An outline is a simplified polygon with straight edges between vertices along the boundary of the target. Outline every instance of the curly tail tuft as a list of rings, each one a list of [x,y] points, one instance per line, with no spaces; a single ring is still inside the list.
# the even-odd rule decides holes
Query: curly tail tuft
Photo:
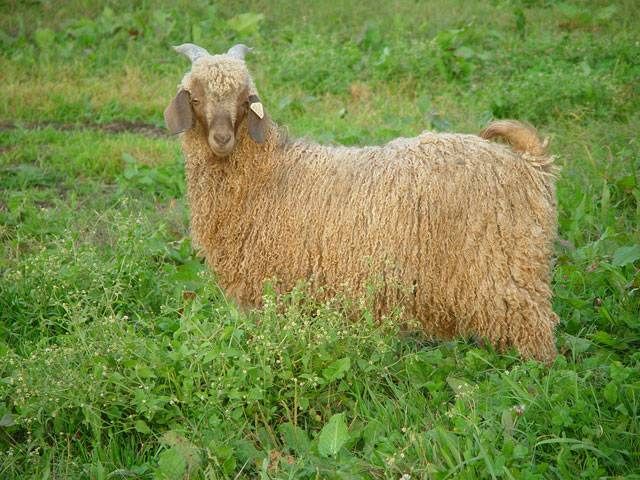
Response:
[[[496,138],[501,138],[507,143],[516,151],[529,154],[538,157],[544,157],[548,156],[547,150],[548,140],[541,140],[535,128],[529,125],[513,120],[500,120],[492,122],[480,133],[480,137],[489,140]]]

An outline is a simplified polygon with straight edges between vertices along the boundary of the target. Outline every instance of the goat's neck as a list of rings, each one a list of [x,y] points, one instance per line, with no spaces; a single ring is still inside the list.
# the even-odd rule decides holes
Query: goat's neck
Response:
[[[275,160],[277,137],[277,126],[271,124],[264,144],[257,144],[249,136],[245,126],[241,125],[237,132],[236,145],[231,155],[226,158],[216,157],[210,149],[204,131],[198,126],[184,134],[182,143],[185,156],[185,168],[191,219],[191,231],[196,244],[203,247],[214,241],[219,230],[224,227],[223,221],[241,210],[251,191],[255,191],[268,175],[268,170]]]

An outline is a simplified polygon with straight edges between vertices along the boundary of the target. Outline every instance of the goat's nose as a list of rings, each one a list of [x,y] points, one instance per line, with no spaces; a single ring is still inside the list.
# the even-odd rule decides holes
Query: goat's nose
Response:
[[[230,140],[231,138],[231,134],[229,133],[215,133],[213,137],[215,141],[218,145],[223,146],[227,144]]]

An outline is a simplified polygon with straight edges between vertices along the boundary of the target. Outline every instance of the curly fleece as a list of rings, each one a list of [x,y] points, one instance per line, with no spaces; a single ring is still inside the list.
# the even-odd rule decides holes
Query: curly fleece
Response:
[[[201,124],[181,135],[185,156],[193,238],[228,295],[244,305],[259,306],[265,279],[276,279],[279,291],[289,291],[299,280],[305,280],[323,297],[338,293],[361,295],[373,278],[380,285],[374,298],[379,315],[399,305],[406,315],[419,321],[428,336],[445,340],[459,335],[485,338],[500,350],[514,345],[523,357],[551,361],[555,356],[554,328],[558,319],[551,307],[550,262],[556,229],[555,177],[552,162],[534,129],[514,121],[494,122],[480,135],[425,132],[414,138],[398,138],[384,145],[359,148],[321,145],[302,140],[287,141],[275,123],[269,121],[265,144],[257,144],[249,137],[245,121],[237,129],[237,145],[229,157],[219,159],[212,152]],[[211,85],[222,96],[240,88],[219,90],[230,83],[251,79],[243,62],[235,62],[225,78],[226,56],[214,56],[207,68],[197,65],[182,83],[188,89],[190,76],[219,74]],[[486,140],[501,137],[511,146]]]

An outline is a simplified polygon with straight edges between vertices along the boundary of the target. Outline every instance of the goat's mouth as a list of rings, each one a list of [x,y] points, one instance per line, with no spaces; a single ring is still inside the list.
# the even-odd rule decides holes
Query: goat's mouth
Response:
[[[233,139],[232,139],[223,145],[219,145],[218,143],[214,142],[209,142],[209,146],[215,156],[220,157],[227,157],[232,151],[234,147],[235,143]]]

